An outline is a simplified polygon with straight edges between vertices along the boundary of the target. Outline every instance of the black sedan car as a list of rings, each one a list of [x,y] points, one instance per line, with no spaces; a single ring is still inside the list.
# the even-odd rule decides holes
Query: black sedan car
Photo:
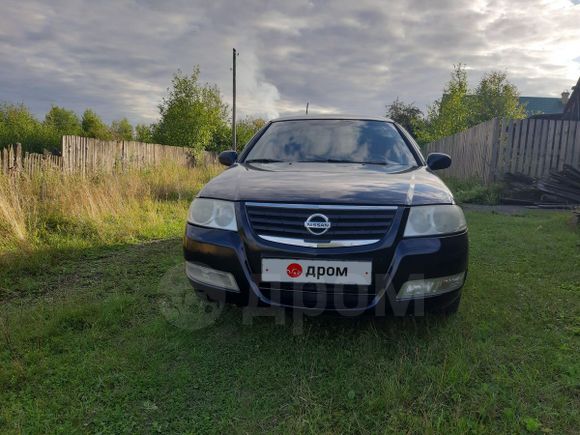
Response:
[[[229,168],[207,184],[192,203],[188,215],[184,245],[187,275],[198,294],[206,299],[247,305],[288,307],[322,311],[331,310],[350,314],[373,310],[377,314],[391,313],[419,315],[427,311],[450,313],[457,311],[467,270],[468,246],[467,226],[463,213],[447,187],[433,172],[451,165],[451,158],[444,154],[430,154],[425,160],[413,138],[398,124],[383,118],[340,116],[302,116],[276,119],[270,122],[252,138],[240,155],[232,151],[223,152],[218,159]]]

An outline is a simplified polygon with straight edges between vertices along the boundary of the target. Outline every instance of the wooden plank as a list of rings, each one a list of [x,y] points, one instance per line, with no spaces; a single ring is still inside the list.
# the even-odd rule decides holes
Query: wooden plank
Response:
[[[517,171],[517,165],[519,150],[520,143],[521,125],[521,121],[514,121],[514,129],[512,137],[510,158],[509,159],[509,172],[513,173]]]
[[[559,120],[556,122],[555,131],[554,146],[552,150],[552,154],[550,166],[551,171],[557,169],[557,164],[561,151],[563,122]]]
[[[574,141],[573,152],[571,158],[572,166],[573,166],[580,169],[580,123],[576,123],[576,132]]]
[[[570,127],[568,133],[567,146],[565,158],[565,164],[572,165],[573,160],[573,156],[575,144],[575,139],[576,131],[580,122],[574,121],[570,121]]]
[[[527,175],[531,177],[536,177],[537,175],[538,164],[539,156],[539,150],[541,142],[542,129],[544,124],[544,120],[536,119],[534,123],[534,129],[532,143],[532,148],[530,156],[530,165],[528,170]]]
[[[520,135],[518,143],[518,152],[516,161],[514,162],[515,166],[515,172],[523,172],[524,160],[525,162],[527,147],[527,141],[529,122],[528,118],[520,121]]]
[[[568,144],[568,135],[570,128],[571,121],[565,120],[562,123],[561,144],[560,149],[556,163],[557,170],[561,171],[566,160],[566,156]]]
[[[498,176],[497,166],[499,147],[499,139],[501,124],[501,120],[498,118],[494,118],[489,139],[490,155],[490,160],[488,180],[490,182],[495,182]]]
[[[558,159],[561,152],[561,141],[562,135],[563,121],[555,121],[555,128],[554,141],[552,151],[552,157],[551,155],[549,170],[557,169]]]
[[[509,172],[510,168],[510,162],[512,150],[513,136],[514,131],[515,127],[515,124],[513,120],[509,120],[506,126],[506,129],[504,133],[503,156],[502,157],[502,174]]]
[[[556,121],[552,120],[548,120],[548,136],[546,141],[544,158],[543,159],[543,164],[542,171],[538,176],[542,176],[548,173],[551,167],[551,161],[554,144],[556,124]]]
[[[2,170],[4,174],[8,174],[8,147],[6,147],[2,149]]]

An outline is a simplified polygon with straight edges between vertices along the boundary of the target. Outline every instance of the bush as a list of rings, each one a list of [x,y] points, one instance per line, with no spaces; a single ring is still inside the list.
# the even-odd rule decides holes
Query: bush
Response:
[[[0,149],[11,144],[22,143],[24,151],[41,153],[45,148],[51,150],[60,146],[60,135],[55,129],[38,121],[32,114],[27,107],[21,104],[11,104],[5,103],[0,106]]]
[[[471,180],[461,180],[454,178],[445,178],[445,182],[452,192],[457,203],[471,203],[489,205],[494,205],[499,204],[501,198],[502,186],[500,183],[495,183],[487,186],[482,184],[481,181],[473,179]]]

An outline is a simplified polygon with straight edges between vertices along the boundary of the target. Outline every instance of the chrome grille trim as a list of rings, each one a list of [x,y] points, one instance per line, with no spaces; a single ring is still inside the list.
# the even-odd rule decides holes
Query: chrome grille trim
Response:
[[[297,204],[275,203],[253,202],[246,202],[246,206],[279,208],[298,209],[329,210],[335,209],[336,210],[397,210],[398,206],[379,206],[355,205],[351,206],[347,205],[331,205],[309,204]]]
[[[347,247],[365,246],[377,243],[381,240],[380,239],[352,240],[333,240],[326,242],[312,242],[301,239],[283,237],[263,235],[257,234],[260,238],[270,242],[278,243],[287,245],[307,247],[322,248]]]

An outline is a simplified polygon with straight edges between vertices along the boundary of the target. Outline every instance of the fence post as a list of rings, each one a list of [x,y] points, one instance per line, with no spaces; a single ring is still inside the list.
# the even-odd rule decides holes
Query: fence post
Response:
[[[1,153],[2,167],[2,171],[6,174],[8,174],[8,147],[4,147],[6,148],[3,148]]]
[[[16,145],[15,156],[15,171],[17,172],[21,172],[22,170],[22,147],[21,143],[17,143]]]

